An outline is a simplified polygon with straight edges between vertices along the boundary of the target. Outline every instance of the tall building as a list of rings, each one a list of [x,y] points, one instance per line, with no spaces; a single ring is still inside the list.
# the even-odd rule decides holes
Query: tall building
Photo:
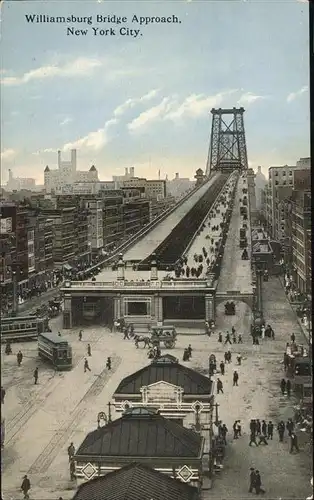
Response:
[[[311,246],[311,191],[300,191],[294,190],[291,199],[292,208],[291,212],[292,220],[292,268],[294,272],[294,279],[300,291],[304,293],[311,293],[312,285],[311,262],[311,256],[309,257]]]
[[[173,196],[177,199],[182,197],[184,193],[185,193],[192,189],[195,183],[188,178],[180,178],[179,173],[176,173],[174,179],[170,180],[167,181],[167,193],[172,196]]]
[[[73,184],[85,182],[92,182],[90,183],[98,182],[98,173],[96,168],[93,164],[88,171],[77,171],[77,153],[75,148],[71,152],[71,156],[70,160],[62,160],[61,155],[61,151],[58,151],[58,168],[53,170],[46,166],[44,172],[44,184],[46,192],[49,193],[52,191],[62,194],[71,194],[73,191]]]
[[[266,220],[268,230],[273,238],[278,238],[278,219],[276,218],[278,214],[278,203],[283,200],[283,195],[279,194],[283,187],[284,191],[285,197],[289,197],[289,193],[291,194],[294,187],[304,179],[309,178],[310,172],[309,168],[310,164],[307,162],[303,162],[301,158],[297,164],[306,166],[288,166],[288,165],[276,167],[269,167],[269,174],[268,185],[264,188],[265,195],[263,198],[263,214]],[[282,206],[280,210],[282,214]]]
[[[257,211],[261,211],[262,205],[262,194],[267,184],[266,176],[262,173],[261,168],[261,166],[258,166],[258,169],[256,174],[255,175],[255,187],[256,207]]]

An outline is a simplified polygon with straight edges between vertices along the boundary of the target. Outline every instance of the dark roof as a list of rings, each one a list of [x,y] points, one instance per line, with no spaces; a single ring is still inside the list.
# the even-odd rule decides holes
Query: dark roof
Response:
[[[121,381],[114,395],[129,394],[140,394],[141,387],[146,386],[161,381],[167,382],[174,385],[182,387],[185,395],[193,394],[194,395],[207,395],[211,393],[212,383],[210,379],[194,370],[191,369],[178,363],[174,363],[170,358],[167,363],[165,357],[161,358],[160,362],[156,361],[128,376]]]
[[[44,170],[44,172],[46,172],[50,171],[49,166],[47,165]]]
[[[131,464],[104,476],[98,477],[80,485],[72,500],[157,500],[196,500],[199,498],[197,488],[191,486],[163,474],[142,464],[131,463]]]
[[[96,171],[96,169],[94,165],[92,165],[89,170],[90,171]]]
[[[139,413],[139,408],[132,408],[120,418],[88,434],[76,452],[76,457],[80,456],[123,457],[127,456],[136,459],[136,457],[157,457],[161,458],[178,457],[187,457],[196,458],[199,456],[202,446],[202,437],[198,434],[169,419],[167,419],[146,408],[146,415],[143,407]]]

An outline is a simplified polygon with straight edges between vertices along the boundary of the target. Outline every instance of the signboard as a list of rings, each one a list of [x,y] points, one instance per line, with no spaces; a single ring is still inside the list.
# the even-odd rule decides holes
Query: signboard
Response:
[[[0,221],[0,233],[3,234],[7,234],[12,232],[12,218],[10,217],[6,218],[1,218]]]
[[[158,382],[142,388],[141,390],[143,395],[143,403],[151,403],[160,404],[173,403],[177,403],[181,402],[182,396],[182,388],[168,383],[163,381]]]

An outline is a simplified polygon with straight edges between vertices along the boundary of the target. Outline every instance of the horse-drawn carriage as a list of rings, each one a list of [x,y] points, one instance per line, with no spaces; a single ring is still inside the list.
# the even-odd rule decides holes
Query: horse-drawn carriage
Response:
[[[235,315],[235,305],[233,301],[229,302],[228,300],[225,305],[225,314],[228,315]]]
[[[151,336],[150,340],[153,345],[159,345],[159,347],[161,342],[162,342],[166,348],[172,348],[175,346],[176,342],[177,333],[175,327],[173,326],[155,326],[153,327],[152,327],[150,332]]]

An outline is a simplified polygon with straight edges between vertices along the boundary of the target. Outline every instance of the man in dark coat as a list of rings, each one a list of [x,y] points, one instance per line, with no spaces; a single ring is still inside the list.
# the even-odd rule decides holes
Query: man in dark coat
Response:
[[[285,379],[282,379],[280,383],[280,386],[282,395],[284,395],[286,387],[286,383]]]
[[[252,493],[253,489],[255,489],[256,485],[256,480],[255,482],[256,477],[256,473],[254,468],[250,468],[250,478],[249,493]]]
[[[234,371],[233,376],[233,386],[238,386],[238,380],[239,376],[237,371]]]
[[[286,383],[287,396],[290,397],[291,393],[291,383],[289,379],[288,379]]]
[[[285,429],[285,425],[283,421],[280,421],[277,427],[279,438],[279,442],[283,442],[284,435]]]
[[[260,493],[264,494],[265,492],[265,490],[261,488],[262,481],[261,483],[261,478],[260,474],[258,470],[256,470],[255,481],[255,486],[256,494],[258,495]]]
[[[267,438],[272,440],[273,438],[273,432],[274,426],[272,422],[273,421],[269,421],[267,427]]]
[[[221,361],[220,366],[221,375],[224,375],[225,373],[225,365],[223,361]]]
[[[25,475],[22,482],[21,489],[22,490],[24,495],[24,499],[28,499],[29,498],[28,491],[30,490],[31,486],[30,481],[27,476],[28,475]]]
[[[38,367],[36,367],[33,374],[34,380],[34,384],[37,385],[38,379]]]
[[[218,377],[217,382],[217,394],[221,393],[219,392],[223,393],[223,384],[222,382]]]
[[[292,431],[290,438],[291,440],[290,453],[292,453],[294,449],[298,452],[300,451],[298,446],[298,442],[296,434],[293,432]]]
[[[291,418],[289,418],[286,424],[286,428],[288,432],[289,437],[291,437],[294,427],[294,424]]]

